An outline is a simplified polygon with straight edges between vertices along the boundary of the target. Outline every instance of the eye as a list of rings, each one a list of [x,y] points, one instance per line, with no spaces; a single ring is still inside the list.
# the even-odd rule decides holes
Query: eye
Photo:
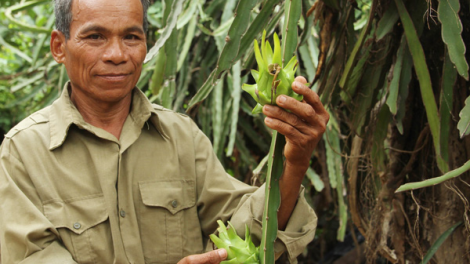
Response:
[[[102,37],[98,34],[92,34],[87,36],[88,39],[97,40],[101,38]]]
[[[127,40],[136,40],[140,39],[137,35],[129,34],[130,35],[126,35],[125,38]]]

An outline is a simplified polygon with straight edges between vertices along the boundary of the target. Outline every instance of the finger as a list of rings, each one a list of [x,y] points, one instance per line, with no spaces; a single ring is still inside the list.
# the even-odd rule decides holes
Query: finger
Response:
[[[297,81],[305,85],[306,83],[307,85],[307,80],[302,76],[297,76],[296,78],[295,76],[294,82]]]
[[[306,84],[306,80],[302,76],[298,76],[292,84],[292,90],[298,94],[303,95],[305,102],[311,105],[314,109],[314,110],[320,114],[323,114],[327,112],[324,107],[317,93],[312,90],[307,86],[304,84]]]
[[[269,117],[266,117],[265,120],[266,125],[270,128],[277,131],[281,134],[285,136],[287,138],[295,139],[295,142],[302,142],[306,139],[307,133],[303,133],[297,128],[287,123],[280,120]]]
[[[277,114],[279,114],[281,119],[295,126],[307,122],[307,124],[312,125],[317,122],[317,114],[313,107],[306,103],[297,101],[296,99],[286,96],[279,96],[276,102],[278,106],[282,108],[290,111],[290,113],[285,111],[282,113],[278,111]],[[299,120],[304,120],[300,123]]]
[[[195,255],[191,255],[181,260],[178,264],[219,264],[219,263],[227,258],[227,253],[225,249],[220,249],[212,251],[206,253]]]
[[[293,113],[290,113],[278,107],[267,105],[263,109],[263,113],[268,117],[275,119],[288,124],[301,132],[301,133],[306,134],[310,133],[311,126],[316,122],[314,113],[309,113],[299,114],[302,110],[294,109],[296,110],[291,110],[296,107],[289,108]],[[293,103],[302,105],[312,109],[312,107],[304,103],[301,103],[291,98]],[[303,106],[299,106],[300,108]]]

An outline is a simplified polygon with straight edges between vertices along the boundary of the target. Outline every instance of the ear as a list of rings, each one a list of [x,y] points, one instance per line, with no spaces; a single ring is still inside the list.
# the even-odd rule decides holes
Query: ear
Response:
[[[57,30],[53,30],[51,34],[50,47],[51,52],[56,62],[60,63],[64,63],[65,61],[65,48],[66,40],[65,35],[61,32]]]

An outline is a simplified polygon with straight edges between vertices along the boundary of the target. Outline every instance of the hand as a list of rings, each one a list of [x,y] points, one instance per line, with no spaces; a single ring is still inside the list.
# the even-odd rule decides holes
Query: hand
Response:
[[[195,255],[191,255],[184,258],[176,264],[219,264],[219,263],[227,258],[227,253],[225,249],[219,249],[217,250],[211,251],[206,253]]]
[[[317,94],[306,86],[307,80],[300,76],[295,78],[292,87],[293,91],[304,96],[304,100],[300,102],[288,96],[279,96],[276,101],[278,106],[264,105],[263,112],[266,116],[265,122],[267,126],[277,131],[286,137],[286,144],[284,150],[287,165],[306,171],[309,165],[311,156],[326,129],[326,125],[329,119],[329,115],[322,104]]]

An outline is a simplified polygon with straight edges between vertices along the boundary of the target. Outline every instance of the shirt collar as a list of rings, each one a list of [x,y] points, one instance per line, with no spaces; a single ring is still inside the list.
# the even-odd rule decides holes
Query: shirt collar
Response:
[[[81,129],[85,129],[96,135],[96,128],[84,121],[84,120],[80,113],[71,100],[70,97],[69,89],[71,89],[70,82],[67,82],[60,97],[51,105],[50,118],[50,137],[51,139],[49,149],[52,150],[61,146],[64,142],[67,136],[70,126],[74,124]],[[159,119],[157,110],[155,108],[156,106],[151,104],[143,92],[139,88],[134,88],[133,93],[133,98],[130,112],[128,118],[132,118],[135,125],[141,129],[147,121],[151,122],[164,139],[169,139]]]

